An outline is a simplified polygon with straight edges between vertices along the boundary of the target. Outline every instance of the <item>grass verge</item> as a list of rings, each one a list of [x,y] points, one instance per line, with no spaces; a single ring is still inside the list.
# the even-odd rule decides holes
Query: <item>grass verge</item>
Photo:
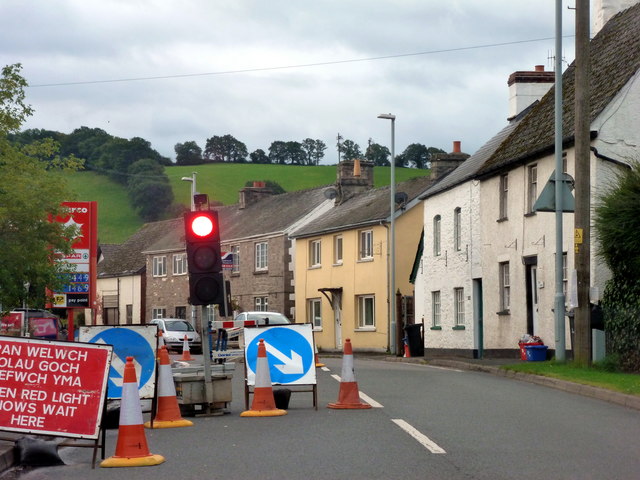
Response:
[[[520,364],[508,365],[501,367],[506,369],[526,373],[550,377],[587,385],[604,388],[622,393],[640,396],[640,375],[607,371],[600,369],[596,366],[589,368],[576,366],[570,363],[558,363],[551,361],[543,362],[524,362]]]

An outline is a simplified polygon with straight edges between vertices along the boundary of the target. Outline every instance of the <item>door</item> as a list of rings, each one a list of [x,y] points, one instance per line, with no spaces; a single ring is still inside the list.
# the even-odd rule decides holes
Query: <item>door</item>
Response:
[[[479,359],[483,359],[484,342],[483,319],[482,279],[473,279],[473,305],[474,331],[475,336],[474,341],[476,352],[474,356]]]
[[[342,337],[341,306],[341,298],[342,292],[334,292],[332,295],[332,307],[334,314],[335,336],[335,349],[342,349]]]
[[[531,265],[530,272],[531,291],[530,292],[531,297],[532,313],[532,320],[533,330],[532,332],[535,336],[538,332],[538,292],[537,269],[537,265]]]

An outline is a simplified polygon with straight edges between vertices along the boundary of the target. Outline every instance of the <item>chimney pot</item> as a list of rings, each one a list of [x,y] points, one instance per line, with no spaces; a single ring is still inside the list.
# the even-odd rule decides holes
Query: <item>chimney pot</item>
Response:
[[[451,153],[461,153],[461,141],[453,141],[453,152]]]
[[[544,65],[536,65],[535,67],[535,71],[538,72],[544,72],[545,70],[545,69]]]

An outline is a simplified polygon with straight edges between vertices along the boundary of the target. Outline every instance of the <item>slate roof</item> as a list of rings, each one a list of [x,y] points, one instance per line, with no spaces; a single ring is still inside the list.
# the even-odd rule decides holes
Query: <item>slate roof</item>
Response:
[[[362,226],[376,224],[389,220],[390,206],[390,185],[362,192],[347,199],[344,203],[337,205],[317,220],[293,232],[292,237],[305,237]],[[405,192],[408,196],[407,204],[417,199],[435,181],[429,176],[421,176],[396,184],[396,192]]]
[[[590,43],[591,72],[590,77],[590,124],[596,118],[640,68],[640,2],[611,18]],[[554,132],[554,86],[549,91],[486,162],[478,172],[478,176],[489,176],[506,167],[524,162],[533,157],[552,151],[555,143]],[[572,141],[575,118],[575,60],[563,74],[563,134],[565,141]]]
[[[167,232],[182,231],[183,227],[182,218],[170,220],[148,223],[143,226],[123,243],[119,245],[109,244],[102,244],[101,247],[104,258],[104,260],[98,264],[98,277],[103,278],[115,276],[132,275],[140,274],[145,271],[146,263],[146,258],[143,252],[145,251]]]

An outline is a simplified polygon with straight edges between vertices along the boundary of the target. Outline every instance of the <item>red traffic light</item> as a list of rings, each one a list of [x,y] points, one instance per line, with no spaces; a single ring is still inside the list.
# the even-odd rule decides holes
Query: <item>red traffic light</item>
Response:
[[[214,228],[213,220],[209,215],[205,214],[201,214],[195,216],[191,218],[190,223],[190,228],[192,233],[197,236],[202,238],[209,236],[213,232]]]

